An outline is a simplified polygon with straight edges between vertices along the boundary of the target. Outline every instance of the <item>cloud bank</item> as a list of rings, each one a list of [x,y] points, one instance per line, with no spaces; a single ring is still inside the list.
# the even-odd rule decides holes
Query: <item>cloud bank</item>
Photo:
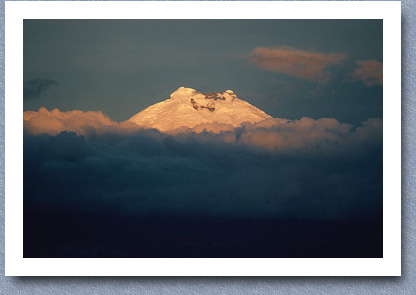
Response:
[[[191,128],[184,127],[171,131],[169,135],[153,130],[162,136],[172,136],[181,140],[189,140],[219,142],[236,146],[272,151],[287,152],[300,150],[307,151],[322,149],[335,150],[342,145],[349,145],[354,142],[370,140],[382,136],[382,119],[373,118],[363,122],[361,126],[354,126],[350,124],[341,123],[333,118],[322,118],[317,120],[305,117],[298,120],[290,120],[279,118],[273,118],[254,123],[247,122],[236,128],[231,125],[215,123],[204,123]],[[24,130],[26,134],[43,134],[56,135],[62,132],[71,131],[89,138],[94,138],[99,135],[113,134],[124,135],[133,135],[139,131],[148,132],[143,128],[133,123],[126,121],[120,123],[113,121],[101,112],[85,111],[74,111],[62,112],[57,109],[49,111],[44,107],[36,111],[24,111]]]
[[[201,130],[187,129],[172,135],[114,122],[98,112],[62,112],[42,109],[38,112],[25,113],[24,172],[25,207],[58,208],[86,212],[106,212],[110,214],[133,215],[164,214],[194,216],[218,216],[271,219],[289,218],[312,219],[346,219],[353,218],[370,219],[382,216],[382,119],[370,119],[357,126],[341,123],[334,119],[318,119],[303,118],[299,120],[271,119],[230,129],[215,125],[199,126]],[[210,133],[207,128],[217,131]]]
[[[330,77],[330,73],[326,70],[331,66],[338,65],[346,59],[346,55],[337,53],[320,53],[311,51],[301,50],[287,46],[276,46],[274,47],[258,47],[251,51],[249,55],[249,60],[261,68],[270,71],[282,73],[302,79],[322,83],[326,83]]]

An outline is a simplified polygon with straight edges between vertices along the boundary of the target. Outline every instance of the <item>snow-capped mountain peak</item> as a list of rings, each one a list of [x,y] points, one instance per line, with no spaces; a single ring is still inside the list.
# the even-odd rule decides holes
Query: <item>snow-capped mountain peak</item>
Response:
[[[254,123],[271,117],[259,109],[239,98],[230,89],[223,92],[207,93],[203,93],[191,88],[181,87],[171,94],[169,99],[153,105],[140,112],[128,120],[146,128],[155,128],[163,132],[174,130],[183,127],[193,128],[199,125],[209,123],[226,124],[235,127],[239,126],[244,122]]]

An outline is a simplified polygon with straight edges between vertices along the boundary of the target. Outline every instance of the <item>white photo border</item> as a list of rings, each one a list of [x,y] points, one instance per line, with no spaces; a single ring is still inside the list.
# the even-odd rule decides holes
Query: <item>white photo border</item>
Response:
[[[72,1],[68,2],[54,1],[12,2],[8,0],[5,4],[5,272],[6,276],[401,276],[401,3],[397,1],[303,1],[296,2],[272,1],[182,1],[178,2],[152,1],[127,2],[121,1]],[[196,19],[383,19],[383,203],[383,258],[284,258],[248,258],[220,258],[103,258],[74,259],[62,258],[23,258],[23,40],[23,19]]]

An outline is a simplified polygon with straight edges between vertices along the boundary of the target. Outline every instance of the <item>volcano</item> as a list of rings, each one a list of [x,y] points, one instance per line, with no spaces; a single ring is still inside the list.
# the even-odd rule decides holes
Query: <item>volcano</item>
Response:
[[[171,94],[169,99],[153,105],[131,117],[129,121],[146,128],[154,128],[164,132],[175,130],[182,128],[194,128],[198,126],[203,126],[207,124],[211,124],[235,127],[241,126],[244,122],[255,123],[272,117],[249,103],[240,99],[230,90],[223,92],[203,93],[191,88],[181,87]]]

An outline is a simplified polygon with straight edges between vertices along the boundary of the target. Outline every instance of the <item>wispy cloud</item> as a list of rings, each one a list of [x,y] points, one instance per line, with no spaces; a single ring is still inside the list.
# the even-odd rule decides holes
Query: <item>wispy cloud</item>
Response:
[[[360,61],[356,61],[356,67],[351,78],[356,81],[361,81],[367,86],[383,85],[383,63],[376,60],[362,60]]]
[[[41,94],[42,93],[46,91],[53,86],[58,84],[56,80],[50,79],[31,79],[33,80],[28,80],[24,81],[23,87],[24,89],[24,98],[25,100],[30,99],[38,99]]]
[[[321,83],[325,83],[330,79],[331,75],[328,69],[331,66],[337,65],[343,62],[348,57],[344,54],[338,53],[324,53],[302,50],[287,46],[277,46],[275,47],[258,47],[251,51],[249,55],[249,60],[261,68],[270,71],[282,73],[302,79]]]

